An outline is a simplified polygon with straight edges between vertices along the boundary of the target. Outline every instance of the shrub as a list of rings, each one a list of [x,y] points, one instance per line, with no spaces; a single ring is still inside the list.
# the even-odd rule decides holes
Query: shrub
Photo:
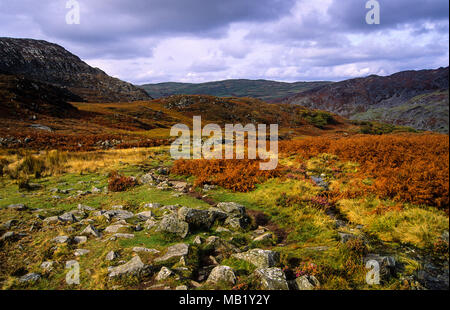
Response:
[[[2,158],[0,158],[0,176],[1,178],[4,174],[4,169],[9,163],[6,159]]]
[[[45,170],[46,169],[45,162],[41,159],[35,156],[31,155],[26,155],[16,169],[18,173],[16,174],[20,175],[21,172],[27,175],[33,175],[37,178],[40,178]]]
[[[108,190],[114,192],[120,192],[125,191],[137,185],[137,180],[133,177],[127,177],[123,175],[121,175],[117,172],[113,171],[110,175],[108,182]]]

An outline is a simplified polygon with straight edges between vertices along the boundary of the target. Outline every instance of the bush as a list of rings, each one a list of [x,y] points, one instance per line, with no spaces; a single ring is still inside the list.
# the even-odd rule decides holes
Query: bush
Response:
[[[16,167],[17,175],[20,175],[20,173],[23,173],[27,175],[34,175],[36,179],[41,177],[46,168],[45,162],[41,159],[35,156],[31,155],[26,155],[19,165]]]
[[[1,178],[4,174],[4,169],[9,163],[6,159],[2,158],[0,158],[0,176]]]
[[[114,192],[120,192],[125,191],[137,185],[137,180],[133,177],[127,177],[123,175],[121,175],[116,172],[112,172],[110,175],[108,182],[108,190]]]

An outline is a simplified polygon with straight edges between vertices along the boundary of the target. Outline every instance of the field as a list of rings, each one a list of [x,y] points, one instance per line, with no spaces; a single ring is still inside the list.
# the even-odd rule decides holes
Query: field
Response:
[[[270,265],[281,269],[290,289],[448,289],[449,139],[447,135],[420,133],[361,134],[357,126],[349,124],[345,128],[331,127],[318,136],[298,135],[292,139],[281,141],[279,167],[271,172],[258,171],[258,161],[240,160],[185,160],[173,161],[170,157],[167,137],[163,130],[124,129],[102,140],[131,136],[134,140],[107,147],[85,142],[78,149],[54,139],[55,133],[41,134],[44,142],[32,144],[25,148],[2,148],[0,155],[0,219],[1,225],[0,284],[3,289],[190,289],[264,289],[255,271],[262,267],[237,255],[256,249],[263,249],[280,256]],[[244,206],[246,210],[244,217],[228,216],[226,220],[216,220],[206,225],[198,225],[202,218],[189,222],[188,232],[180,230],[183,226],[161,229],[166,217],[183,214],[181,206],[214,214],[227,201]],[[377,285],[367,284],[366,261],[371,258],[381,263],[382,281]],[[213,281],[208,275],[216,266],[230,266],[236,278]],[[80,284],[68,284],[66,262],[80,264]],[[171,246],[186,244],[190,251],[165,261],[163,255]],[[113,105],[91,105],[89,113],[104,111],[98,119],[105,120]],[[172,118],[187,119],[188,115],[152,105]],[[141,264],[130,271],[127,264],[138,256]],[[110,275],[117,265],[126,269],[120,277]],[[96,238],[84,231],[91,224],[99,234]],[[167,277],[161,275],[163,266],[171,270]],[[118,258],[104,259],[112,250]],[[141,111],[145,104],[126,108]],[[30,274],[37,275],[37,279],[26,280]],[[13,208],[22,203],[24,208]]]

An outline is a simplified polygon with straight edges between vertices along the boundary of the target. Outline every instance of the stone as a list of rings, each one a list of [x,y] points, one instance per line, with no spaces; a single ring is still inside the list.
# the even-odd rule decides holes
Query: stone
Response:
[[[67,236],[58,236],[51,240],[54,242],[59,244],[63,244],[68,243],[70,242],[70,238]]]
[[[258,242],[266,241],[269,240],[273,240],[273,236],[272,233],[266,233],[253,239],[253,241]]]
[[[118,253],[114,251],[110,251],[106,256],[105,259],[108,261],[112,261],[118,258],[119,257]]]
[[[198,228],[205,229],[209,230],[214,223],[216,218],[214,213],[209,211],[189,208],[183,207],[178,210],[178,215],[179,219],[183,221],[188,223],[193,229]]]
[[[155,180],[154,176],[150,173],[147,173],[140,177],[139,181],[141,182],[139,183],[146,184],[153,184],[153,183]]]
[[[114,224],[105,228],[104,232],[107,233],[118,233],[120,229],[121,230],[125,230],[129,228],[129,226],[128,225],[118,224]]]
[[[295,288],[298,290],[313,290],[316,288],[320,287],[320,282],[314,276],[310,276],[307,275],[303,276],[296,278],[295,283]]]
[[[153,228],[157,226],[158,224],[158,222],[153,219],[148,219],[145,223],[144,225],[147,230],[148,228],[148,230]]]
[[[384,280],[385,281],[389,280],[395,273],[396,263],[395,258],[392,256],[385,256],[377,254],[369,254],[364,258],[364,262],[365,266],[369,261],[375,261],[379,264],[380,272],[380,279]]]
[[[178,236],[182,238],[184,238],[188,235],[189,231],[189,225],[188,223],[178,219],[178,217],[174,214],[170,214],[165,216],[164,216],[160,223],[158,224],[157,231],[159,232],[170,233]]]
[[[83,256],[89,253],[90,251],[91,250],[83,249],[76,249],[74,253],[75,256]]]
[[[36,273],[30,273],[23,276],[19,279],[20,282],[25,283],[33,283],[39,281],[41,279],[41,275]]]
[[[188,287],[185,285],[181,285],[179,286],[178,286],[174,289],[177,290],[188,290]]]
[[[287,281],[284,272],[279,268],[274,267],[270,268],[264,268],[258,269],[254,272],[253,276],[258,279],[263,290],[287,290],[289,289]]]
[[[153,209],[158,209],[162,207],[162,204],[158,203],[148,203],[144,205],[144,208]]]
[[[49,271],[53,270],[53,268],[54,262],[52,261],[47,261],[43,262],[40,266],[44,271]]]
[[[217,205],[217,208],[228,214],[238,216],[244,216],[245,214],[245,207],[241,205],[234,202],[222,202]]]
[[[224,227],[220,226],[218,228],[217,226],[216,232],[219,233],[227,233],[231,232],[230,230]]]
[[[141,212],[135,215],[139,218],[139,219],[145,221],[154,217],[154,213],[151,211],[144,211],[142,212]]]
[[[97,238],[99,238],[101,237],[101,233],[92,225],[88,225],[82,232],[81,234],[87,236],[93,236]]]
[[[232,255],[234,258],[241,259],[253,264],[258,268],[267,268],[272,267],[276,265],[280,262],[280,256],[278,252],[268,250],[256,249],[252,249],[248,251],[243,253],[237,253]]]
[[[24,211],[28,209],[28,207],[26,205],[22,204],[11,204],[13,205],[9,205],[7,208],[10,210],[20,211]]]
[[[73,242],[76,244],[82,244],[87,242],[87,237],[85,236],[76,236],[73,238]]]
[[[10,229],[18,223],[19,222],[15,219],[11,219],[13,220],[9,220],[2,224],[1,228],[6,229],[4,230],[8,230]]]
[[[353,240],[357,238],[358,237],[354,235],[349,233],[344,233],[340,232],[338,233],[339,235],[340,241],[343,243],[347,243],[348,241]]]
[[[118,210],[109,210],[103,213],[102,215],[106,217],[107,219],[124,220],[134,217],[134,214],[131,212],[124,210],[116,209]]]
[[[169,247],[166,253],[161,257],[155,259],[155,262],[164,262],[172,259],[173,258],[177,258],[187,256],[189,253],[190,248],[189,245],[183,243],[179,243]]]
[[[193,241],[193,244],[200,245],[204,242],[203,241],[201,237],[200,236],[196,236]]]
[[[109,274],[108,276],[111,278],[118,277],[125,275],[140,275],[146,273],[147,273],[146,267],[142,261],[141,260],[139,256],[134,256],[131,260],[124,264],[119,266],[113,267],[108,268]]]
[[[236,277],[234,272],[233,269],[227,266],[216,266],[211,272],[207,280],[207,283],[214,284],[220,283],[224,283],[232,285],[236,285]]]
[[[137,253],[141,252],[145,252],[148,253],[156,254],[160,253],[160,251],[155,249],[151,249],[143,247],[133,247],[132,251]]]
[[[92,212],[90,211],[95,211],[96,209],[92,207],[85,205],[79,204],[78,206],[78,210],[83,211]]]
[[[16,239],[17,235],[15,232],[10,231],[5,233],[4,233],[0,239],[2,241],[11,241],[15,239]]]
[[[162,267],[160,271],[157,275],[155,279],[156,281],[160,281],[165,280],[174,275],[173,271],[166,267]]]
[[[249,221],[247,217],[229,217],[225,220],[225,224],[235,230],[245,229],[249,223]]]
[[[58,220],[65,223],[72,223],[77,222],[77,218],[75,217],[73,213],[69,212],[67,212],[63,214],[59,216],[58,215]]]
[[[117,233],[112,236],[116,238],[117,239],[132,239],[136,236],[134,234],[118,233]]]

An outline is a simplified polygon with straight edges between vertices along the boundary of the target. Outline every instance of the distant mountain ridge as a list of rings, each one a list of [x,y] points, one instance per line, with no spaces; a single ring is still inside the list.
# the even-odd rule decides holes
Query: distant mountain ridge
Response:
[[[154,84],[146,84],[141,86],[151,97],[156,98],[166,97],[174,95],[209,95],[219,97],[249,97],[271,102],[316,87],[330,84],[331,82],[324,81],[314,82],[298,82],[290,83],[265,80],[232,79],[228,80],[218,81],[203,83],[182,83],[170,82]]]
[[[329,111],[350,119],[359,120],[371,120],[387,122],[397,125],[410,126],[417,129],[437,131],[447,133],[449,129],[449,101],[448,97],[449,81],[449,67],[432,70],[408,71],[399,72],[386,77],[373,75],[366,77],[347,80],[317,87],[286,98],[279,102],[294,104],[316,109]]]
[[[104,72],[98,68],[94,68],[83,62],[80,58],[69,52],[59,45],[40,40],[7,38],[0,38],[0,74],[19,75],[31,80],[48,83],[54,86],[66,88],[71,92],[89,102],[112,102],[146,100],[151,99],[145,91],[131,84],[109,76]]]

